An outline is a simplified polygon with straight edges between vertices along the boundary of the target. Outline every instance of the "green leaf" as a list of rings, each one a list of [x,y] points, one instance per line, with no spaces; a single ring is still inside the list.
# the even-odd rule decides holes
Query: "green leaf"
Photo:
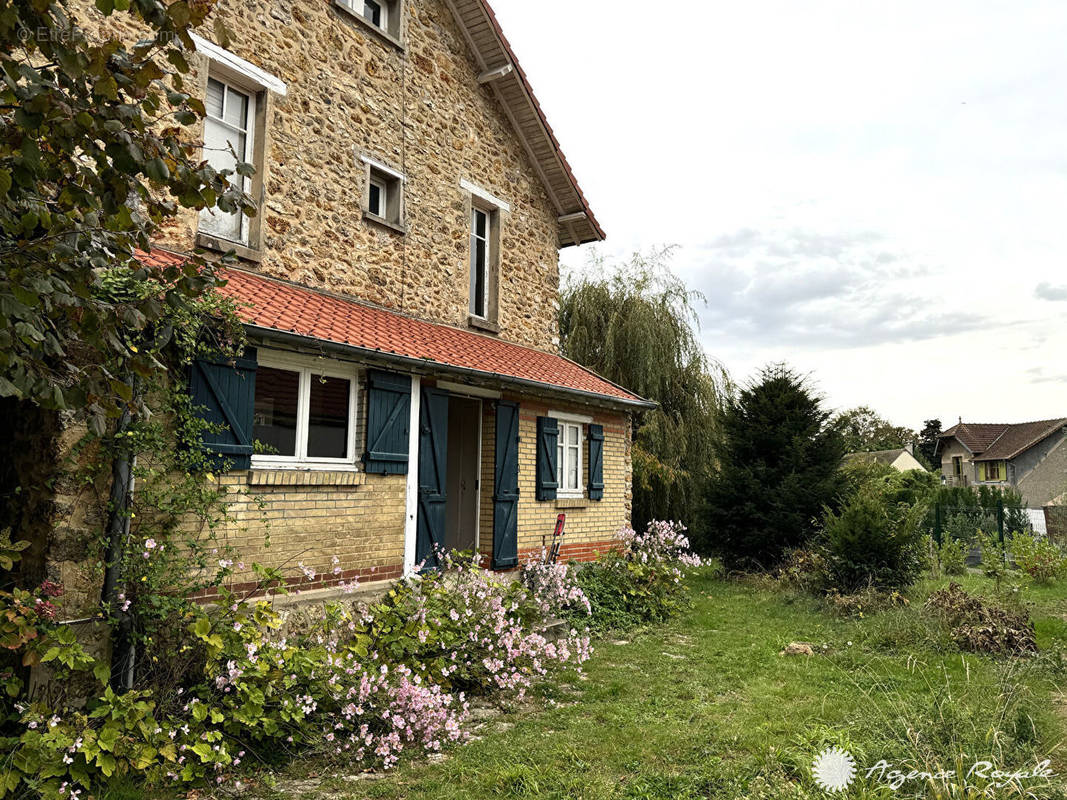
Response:
[[[99,660],[92,670],[95,678],[103,684],[107,684],[110,678],[110,666],[105,662]]]
[[[116,766],[116,760],[114,756],[109,753],[102,752],[96,757],[96,762],[102,773],[107,777],[111,777],[114,773]]]
[[[158,157],[149,160],[145,165],[145,173],[150,179],[161,182],[167,180],[170,176],[170,172],[166,164],[163,159]]]
[[[191,627],[192,632],[198,637],[202,639],[206,638],[211,633],[211,624],[209,619],[205,616],[200,616]]]
[[[194,753],[199,756],[202,762],[206,763],[212,760],[213,752],[211,746],[205,742],[199,742],[191,748]]]

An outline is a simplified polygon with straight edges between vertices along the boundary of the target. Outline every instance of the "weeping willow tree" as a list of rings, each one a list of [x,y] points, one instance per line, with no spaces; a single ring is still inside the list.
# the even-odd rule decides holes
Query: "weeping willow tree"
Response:
[[[650,519],[677,519],[695,528],[701,519],[697,509],[715,465],[715,447],[722,403],[730,388],[725,370],[705,354],[696,337],[698,321],[694,305],[705,298],[687,287],[668,267],[673,248],[663,248],[644,255],[636,252],[628,263],[610,264],[594,253],[586,270],[568,276],[563,283],[560,314],[561,344],[565,355],[621,385],[660,404],[657,409],[639,413],[636,421],[633,451],[633,525],[641,530]]]

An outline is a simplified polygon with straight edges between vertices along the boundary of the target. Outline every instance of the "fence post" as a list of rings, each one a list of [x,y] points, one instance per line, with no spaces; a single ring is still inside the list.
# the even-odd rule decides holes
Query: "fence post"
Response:
[[[934,527],[934,538],[939,548],[941,547],[942,541],[942,506],[940,502],[935,502]]]
[[[997,513],[998,536],[1001,549],[1002,558],[1006,560],[1005,545],[1004,518],[1004,507],[1002,498],[998,498],[996,507]]]

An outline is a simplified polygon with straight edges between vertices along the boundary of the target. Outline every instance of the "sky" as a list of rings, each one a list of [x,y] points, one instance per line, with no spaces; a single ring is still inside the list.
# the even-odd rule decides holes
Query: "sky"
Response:
[[[707,300],[699,306],[701,343],[741,383],[769,362],[785,361],[811,378],[833,408],[870,405],[896,424],[920,429],[925,419],[1007,422],[1067,416],[1067,151],[1067,3],[1030,0],[877,0],[763,0],[657,3],[622,0],[571,0],[562,16],[528,0],[492,0],[492,5],[608,239],[597,247],[610,261],[673,244],[672,269]],[[562,251],[563,268],[580,270],[589,257],[589,246]]]

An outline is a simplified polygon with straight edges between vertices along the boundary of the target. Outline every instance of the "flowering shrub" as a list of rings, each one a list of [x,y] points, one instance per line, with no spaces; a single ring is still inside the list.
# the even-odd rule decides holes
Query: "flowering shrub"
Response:
[[[446,743],[462,739],[468,692],[512,692],[521,696],[534,680],[554,667],[585,662],[590,653],[589,636],[572,629],[552,642],[543,633],[545,603],[518,581],[506,582],[479,567],[476,559],[445,558],[447,569],[408,578],[372,608],[327,607],[323,621],[305,634],[282,636],[283,620],[267,601],[248,603],[224,592],[215,611],[194,607],[185,610],[185,642],[172,657],[199,660],[198,678],[166,698],[135,690],[120,696],[107,689],[83,710],[50,708],[42,701],[18,707],[22,731],[2,744],[14,754],[9,771],[0,776],[0,797],[27,787],[46,797],[75,799],[117,775],[138,775],[150,783],[181,783],[207,780],[221,784],[233,780],[253,754],[259,761],[281,751],[313,750],[367,765],[393,766],[406,749],[437,751]],[[576,597],[564,577],[554,581],[561,597]]]
[[[559,595],[542,597],[519,581],[506,582],[478,566],[478,556],[462,558],[445,555],[445,570],[424,574],[397,587],[370,612],[372,620],[364,634],[356,636],[360,647],[412,666],[427,680],[437,681],[447,688],[473,692],[492,690],[516,690],[521,697],[534,678],[545,674],[552,664],[583,663],[590,655],[589,635],[573,627],[555,641],[548,640],[541,631],[560,599],[572,593],[563,577],[555,582]]]
[[[690,550],[684,527],[680,522],[653,521],[640,533],[628,528],[621,529],[615,536],[621,547],[619,552],[606,554],[597,561],[579,566],[575,572],[576,583],[591,606],[593,626],[599,629],[615,629],[667,619],[686,607],[689,600],[683,581],[686,571],[701,566],[703,561]],[[565,611],[566,616],[572,616],[573,611]]]
[[[644,532],[639,533],[630,528],[622,528],[616,535],[616,539],[622,543],[625,555],[628,559],[646,564],[659,565],[671,569],[674,575],[680,579],[682,568],[693,568],[701,566],[702,562],[701,558],[690,550],[690,542],[684,532],[686,528],[680,521],[650,521]]]
[[[566,564],[532,560],[523,566],[520,572],[520,580],[527,590],[531,600],[536,606],[538,611],[546,618],[561,616],[566,610],[573,609],[584,612],[587,616],[591,614],[591,604],[574,579],[573,568]]]

